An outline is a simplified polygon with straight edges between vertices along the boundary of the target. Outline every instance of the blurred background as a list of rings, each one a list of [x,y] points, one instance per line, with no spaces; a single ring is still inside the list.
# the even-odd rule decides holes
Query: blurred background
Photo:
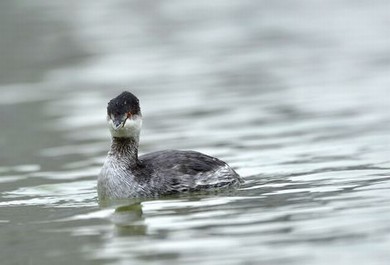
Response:
[[[160,264],[385,264],[390,258],[390,114],[389,110],[390,64],[390,3],[385,0],[363,1],[337,0],[229,1],[131,0],[92,1],[2,0],[0,6],[0,254],[3,264]],[[107,102],[125,89],[139,96],[145,125],[141,135],[141,153],[165,149],[192,149],[216,156],[232,165],[247,181],[238,192],[208,196],[197,196],[125,203],[123,207],[99,207],[96,196],[96,178],[110,144],[109,134],[105,122]]]

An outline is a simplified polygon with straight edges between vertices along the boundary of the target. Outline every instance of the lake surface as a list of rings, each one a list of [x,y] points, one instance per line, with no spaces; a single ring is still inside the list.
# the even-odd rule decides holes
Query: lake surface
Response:
[[[390,257],[390,45],[388,1],[291,1],[119,1],[13,1],[0,1],[0,250],[1,264],[134,264],[319,264],[388,264]],[[199,195],[119,202],[114,205],[98,205],[96,190],[96,178],[110,144],[105,118],[107,101],[126,88],[140,97],[144,126],[141,137],[141,153],[165,149],[192,149],[216,156],[230,164],[247,181],[239,190],[209,195]]]

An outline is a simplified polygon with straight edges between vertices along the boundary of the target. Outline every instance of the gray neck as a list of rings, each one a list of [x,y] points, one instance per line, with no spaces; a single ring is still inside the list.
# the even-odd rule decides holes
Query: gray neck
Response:
[[[138,142],[137,140],[133,138],[123,137],[113,137],[112,140],[111,149],[110,147],[109,155],[115,156],[117,159],[122,161],[126,164],[130,166],[135,166],[138,162]]]

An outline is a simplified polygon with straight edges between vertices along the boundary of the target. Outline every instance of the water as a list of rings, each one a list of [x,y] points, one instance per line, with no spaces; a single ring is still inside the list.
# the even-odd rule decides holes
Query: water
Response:
[[[0,128],[0,248],[1,264],[330,264],[387,264],[390,257],[390,132],[389,91],[390,49],[388,1],[379,1],[184,1],[68,1],[61,3],[38,1],[1,1],[0,6]],[[105,125],[106,102],[126,87],[140,97],[144,116],[144,127],[141,138],[141,153],[168,148],[197,150],[226,160],[246,179],[245,185],[237,191],[212,195],[201,195],[121,202],[116,205],[98,205],[95,187],[97,175],[109,146],[108,130]]]

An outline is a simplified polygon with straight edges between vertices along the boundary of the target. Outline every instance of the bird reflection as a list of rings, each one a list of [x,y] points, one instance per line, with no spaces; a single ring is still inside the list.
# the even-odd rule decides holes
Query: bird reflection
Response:
[[[137,203],[120,206],[116,208],[111,218],[112,222],[114,223],[116,228],[116,232],[118,236],[124,236],[145,235],[147,231],[147,227],[144,222],[143,214],[142,210],[142,206],[140,202]]]
[[[144,222],[144,220],[141,201],[132,199],[132,200],[106,201],[100,201],[99,205],[104,208],[108,207],[111,208],[111,207],[115,209],[110,218],[111,222],[114,224],[116,229],[115,234],[118,236],[127,236],[146,235],[147,231],[147,227]]]

